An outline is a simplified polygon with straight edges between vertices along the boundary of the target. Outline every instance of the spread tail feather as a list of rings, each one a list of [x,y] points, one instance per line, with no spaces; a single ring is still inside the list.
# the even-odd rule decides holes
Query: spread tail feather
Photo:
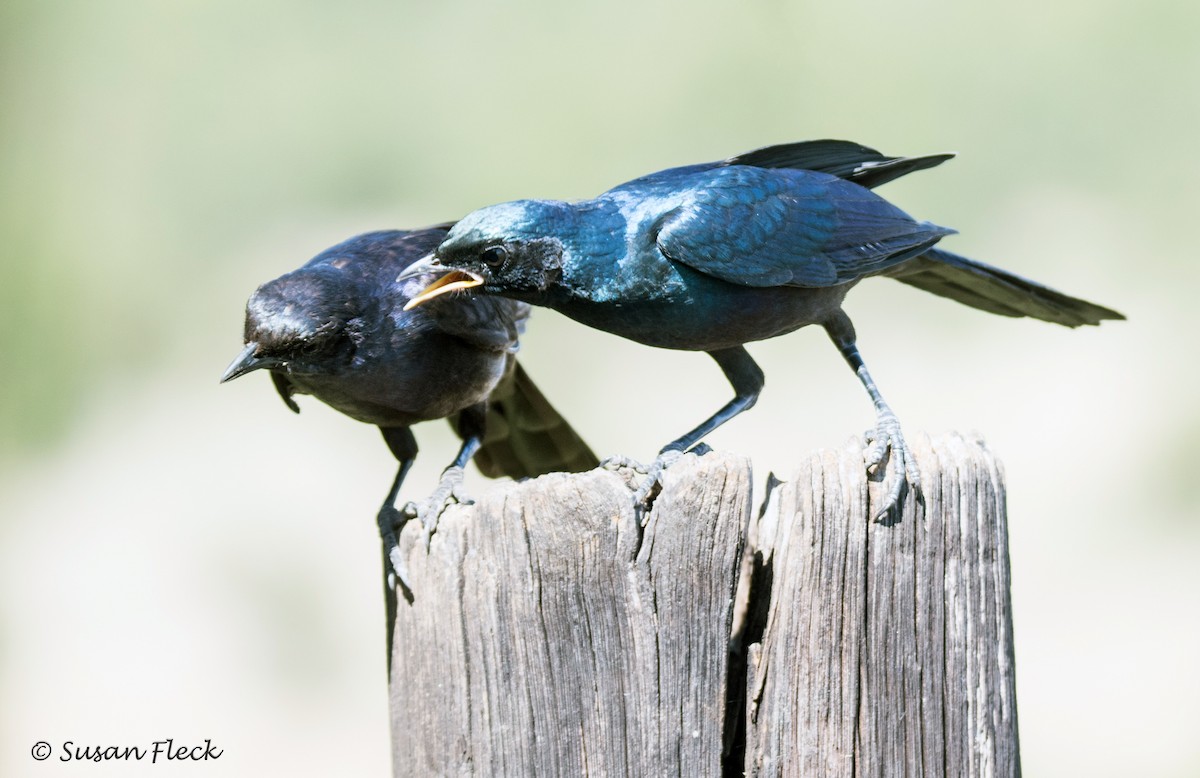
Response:
[[[534,477],[549,472],[581,472],[597,467],[600,461],[569,423],[556,411],[537,388],[518,362],[511,374],[490,396],[486,438],[474,461],[482,472],[489,477],[508,476],[514,478]]]
[[[1097,325],[1103,320],[1120,320],[1126,318],[1118,312],[1065,294],[998,268],[938,249],[931,249],[922,255],[883,274],[915,287],[991,313],[1013,317],[1030,317],[1070,327]]]

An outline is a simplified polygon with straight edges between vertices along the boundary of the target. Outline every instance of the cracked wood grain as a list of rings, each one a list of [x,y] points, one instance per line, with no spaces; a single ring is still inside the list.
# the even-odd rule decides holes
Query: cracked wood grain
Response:
[[[643,530],[625,483],[616,474],[599,470],[577,476],[550,475],[486,497],[474,506],[455,506],[444,516],[427,555],[410,527],[404,533],[414,601],[400,604],[396,625],[392,675],[393,761],[396,775],[719,775],[728,681],[728,644],[741,546],[750,515],[750,469],[748,461],[728,454],[686,458],[673,468]]]
[[[873,523],[871,506],[883,498],[882,485],[863,473],[860,442],[813,454],[785,483],[770,478],[763,507],[752,521],[750,462],[722,453],[686,457],[672,467],[642,529],[626,481],[608,471],[548,476],[493,492],[475,505],[450,508],[426,552],[412,526],[402,536],[415,596],[397,615],[390,690],[395,775],[860,776],[891,775],[1004,776],[1019,774],[1004,485],[1000,466],[981,441],[952,435],[912,441],[925,486],[923,505],[910,498],[891,523]],[[744,632],[729,650],[737,580],[743,560],[751,570]]]
[[[773,489],[757,526],[757,579],[769,579],[771,587],[767,602],[753,600],[761,636],[749,647],[746,774],[758,776],[1019,776],[1006,518],[1002,470],[982,442],[948,434],[932,442],[919,435],[913,447],[924,482],[924,506],[909,498],[898,522],[869,523],[866,495],[880,499],[879,484],[869,482],[861,470],[862,448],[856,440],[839,451],[821,451],[802,466],[794,479]]]

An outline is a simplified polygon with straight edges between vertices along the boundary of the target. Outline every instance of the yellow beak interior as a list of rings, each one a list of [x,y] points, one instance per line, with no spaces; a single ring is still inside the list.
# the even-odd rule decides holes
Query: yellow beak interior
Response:
[[[434,298],[453,291],[471,288],[482,285],[484,281],[483,277],[469,271],[452,270],[436,280],[406,303],[403,310],[410,310]]]

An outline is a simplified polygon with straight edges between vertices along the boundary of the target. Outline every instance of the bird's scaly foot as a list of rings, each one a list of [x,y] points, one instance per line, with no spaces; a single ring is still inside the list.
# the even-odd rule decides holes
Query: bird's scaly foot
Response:
[[[398,544],[397,537],[400,530],[410,517],[389,504],[380,509],[377,519],[385,552],[392,569],[388,573],[388,588],[394,589],[397,581],[407,589],[411,590],[407,566],[402,557]]]
[[[666,469],[677,462],[683,456],[684,452],[677,449],[667,449],[660,453],[649,467],[644,478],[633,496],[635,504],[646,507],[650,504],[652,495],[661,488],[662,477]]]
[[[920,500],[920,476],[915,464],[915,459],[903,436],[899,422],[893,412],[885,406],[878,412],[876,426],[866,432],[865,439],[867,446],[865,453],[865,463],[868,470],[872,470],[881,464],[890,451],[889,469],[891,470],[892,482],[884,504],[874,517],[874,521],[879,521],[885,517],[890,510],[898,504],[907,484]]]
[[[662,476],[665,470],[679,461],[685,453],[703,456],[713,450],[706,444],[700,443],[686,451],[674,448],[665,448],[649,466],[624,456],[612,456],[605,459],[601,464],[603,468],[616,471],[626,468],[643,477],[639,480],[633,496],[635,504],[641,507],[648,507],[656,490],[661,487]]]
[[[474,503],[463,491],[464,470],[460,467],[451,466],[444,471],[438,486],[426,501],[420,504],[412,502],[407,503],[403,511],[407,518],[416,518],[422,523],[425,544],[428,549],[432,535],[436,530],[441,515],[449,505],[456,503],[467,505]]]
[[[650,506],[653,497],[661,488],[663,475],[666,469],[677,462],[684,455],[684,451],[677,449],[664,449],[649,466],[632,463],[634,470],[643,476],[633,494],[633,499],[635,506],[646,508]]]
[[[639,461],[620,455],[616,455],[605,458],[601,463],[600,467],[614,472],[623,469],[629,469],[639,474],[644,475],[648,472],[648,467]]]

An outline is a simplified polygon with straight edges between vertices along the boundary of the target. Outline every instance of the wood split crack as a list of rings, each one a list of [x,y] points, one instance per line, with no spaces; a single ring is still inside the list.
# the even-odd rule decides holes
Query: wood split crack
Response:
[[[872,523],[861,442],[809,456],[787,482],[770,477],[761,500],[752,500],[750,461],[718,451],[673,464],[662,491],[642,514],[633,510],[627,485],[609,470],[523,482],[461,510],[442,529],[426,564],[413,565],[415,600],[398,608],[392,686],[394,764],[398,775],[464,774],[825,775],[915,774],[936,768],[948,775],[1019,774],[1003,475],[983,445],[953,437],[910,440],[928,490],[924,511],[907,505],[892,526]]]

